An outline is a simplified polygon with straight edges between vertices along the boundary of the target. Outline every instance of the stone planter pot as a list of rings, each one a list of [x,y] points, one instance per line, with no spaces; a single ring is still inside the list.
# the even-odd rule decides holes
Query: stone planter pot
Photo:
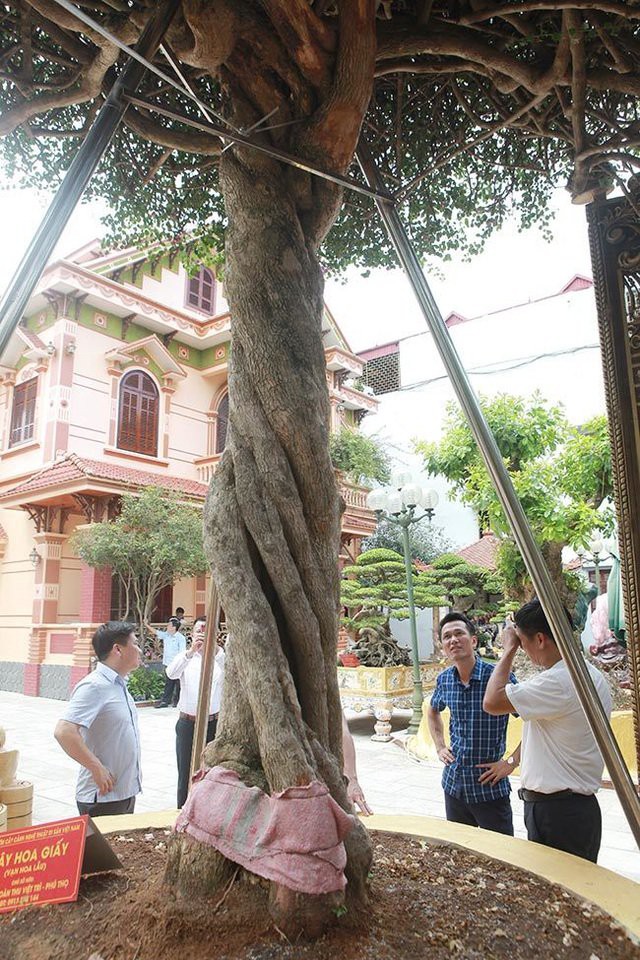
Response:
[[[33,797],[33,785],[27,781],[18,781],[13,784],[0,786],[0,804],[5,805],[7,809],[7,816],[6,831],[32,826]]]
[[[360,712],[365,710],[375,715],[374,733],[371,739],[376,741],[387,742],[391,740],[391,719],[394,709],[401,708],[410,709],[412,705],[413,679],[412,666],[369,667],[360,665],[353,667],[341,666],[337,667],[339,688],[342,705]],[[424,692],[430,692],[434,687],[436,678],[441,669],[440,663],[422,663],[421,672]]]

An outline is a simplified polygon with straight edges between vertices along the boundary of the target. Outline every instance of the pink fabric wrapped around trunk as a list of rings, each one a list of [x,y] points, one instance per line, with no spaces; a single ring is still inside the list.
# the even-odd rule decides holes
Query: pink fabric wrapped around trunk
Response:
[[[331,796],[326,786],[316,780],[305,786],[287,788],[281,793],[269,796],[256,787],[247,787],[235,772],[219,766],[210,769],[202,779],[193,784],[186,803],[177,820],[175,829],[215,848],[226,857],[258,875],[303,893],[322,894],[342,890],[346,884],[344,873],[346,854],[343,841],[354,825],[354,818],[343,811]]]

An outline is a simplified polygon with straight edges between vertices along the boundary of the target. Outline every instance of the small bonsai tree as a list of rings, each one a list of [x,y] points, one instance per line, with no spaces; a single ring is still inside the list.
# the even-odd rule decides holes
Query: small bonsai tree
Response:
[[[490,596],[502,596],[503,588],[498,574],[487,568],[470,564],[457,554],[446,553],[434,560],[427,570],[421,573],[419,579],[426,589],[445,596],[445,604],[452,609],[466,614],[471,617],[485,615],[497,609],[497,605],[491,603]]]
[[[499,608],[499,602],[502,598],[503,589],[500,577],[492,570],[469,563],[457,554],[446,553],[440,556],[418,578],[424,582],[425,588],[435,593],[441,593],[446,598],[444,604],[457,611],[465,614],[478,623],[478,633],[479,647],[487,656],[491,654],[493,643],[493,635],[488,623]],[[434,636],[434,651],[438,646],[438,640]]]

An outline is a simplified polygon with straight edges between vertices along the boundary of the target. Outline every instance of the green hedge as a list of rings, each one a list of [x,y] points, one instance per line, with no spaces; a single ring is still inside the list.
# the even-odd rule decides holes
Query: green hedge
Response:
[[[149,668],[140,666],[130,674],[127,681],[128,688],[131,695],[135,701],[157,700],[161,698],[164,688],[165,681],[163,674]]]

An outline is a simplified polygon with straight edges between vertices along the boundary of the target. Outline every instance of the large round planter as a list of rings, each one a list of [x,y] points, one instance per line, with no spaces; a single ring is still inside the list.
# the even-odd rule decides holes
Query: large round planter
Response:
[[[612,871],[571,855],[531,842],[431,817],[386,815],[374,815],[361,820],[368,829],[399,833],[441,844],[471,850],[498,863],[506,863],[525,870],[550,882],[558,884],[574,894],[596,905],[609,914],[635,938],[640,940],[640,901],[638,884]],[[154,813],[143,813],[125,816],[99,818],[98,827],[103,834],[120,833],[139,829],[159,829],[172,827],[177,817],[176,809]]]

